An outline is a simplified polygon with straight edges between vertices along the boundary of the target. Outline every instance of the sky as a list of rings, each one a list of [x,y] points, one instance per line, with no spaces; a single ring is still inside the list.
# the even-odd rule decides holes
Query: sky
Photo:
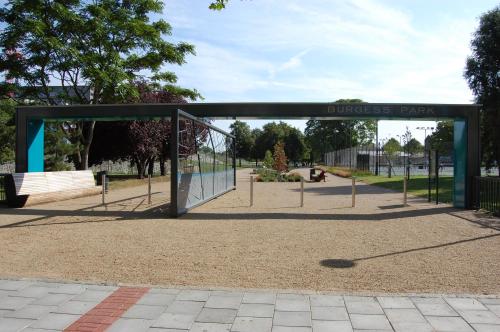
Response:
[[[163,16],[172,26],[173,41],[185,41],[196,45],[196,56],[188,56],[186,65],[166,67],[178,74],[180,86],[198,89],[204,98],[204,102],[331,102],[339,99],[358,98],[368,102],[473,103],[473,96],[463,77],[466,58],[470,53],[470,40],[478,25],[480,15],[498,5],[498,1],[482,0],[418,0],[345,0],[231,0],[225,10],[217,12],[208,9],[209,0],[166,0]],[[379,121],[379,138],[393,137],[404,132],[407,126],[421,142],[424,138],[424,131],[415,127],[436,127],[433,121]],[[227,130],[232,121],[218,119],[214,124]],[[305,120],[287,121],[302,131],[305,127]],[[252,128],[261,127],[267,120],[247,121]]]

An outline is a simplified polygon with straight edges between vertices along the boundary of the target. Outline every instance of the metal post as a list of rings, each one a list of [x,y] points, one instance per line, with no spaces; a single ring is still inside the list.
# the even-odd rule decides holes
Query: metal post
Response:
[[[432,175],[431,164],[432,152],[429,148],[428,153],[428,159],[427,163],[428,171],[428,201],[430,204],[431,200],[431,185],[432,187],[431,176]]]
[[[233,185],[236,190],[236,140],[237,139],[233,138],[233,152],[232,158],[233,174],[234,178],[233,179]]]
[[[148,174],[148,204],[151,205],[151,200],[152,202],[151,197],[151,174]]]
[[[170,196],[171,194],[170,203],[170,216],[175,218],[179,216],[177,197],[178,199],[178,159],[179,145],[178,147],[179,139],[179,110],[174,110],[176,111],[172,111],[171,118],[171,136],[170,147],[171,169],[171,189]]]
[[[375,154],[375,175],[378,176],[379,174],[379,135],[378,124],[379,120],[377,118],[376,123],[376,135]]]
[[[102,205],[103,205],[107,204],[105,202],[105,192],[106,182],[105,184],[106,179],[106,175],[104,174],[103,173],[101,177],[102,193]]]
[[[403,202],[404,206],[405,206],[409,205],[407,203],[407,177],[404,177],[403,180],[403,189],[404,193],[403,198]]]
[[[250,176],[250,206],[253,206],[253,186],[254,180],[253,176]]]
[[[300,203],[300,207],[303,207],[304,205],[304,180],[302,176],[301,178],[301,192]]]
[[[355,177],[352,177],[352,207],[355,207],[356,188],[355,183]]]
[[[436,192],[436,200],[435,202],[437,206],[439,202],[439,163],[440,165],[439,158],[439,154],[438,150],[436,150],[435,155],[435,174]]]

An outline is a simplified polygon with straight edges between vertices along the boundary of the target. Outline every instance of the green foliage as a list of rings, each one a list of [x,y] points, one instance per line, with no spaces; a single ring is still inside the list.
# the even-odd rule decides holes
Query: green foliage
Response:
[[[274,147],[273,159],[273,163],[272,168],[281,173],[281,172],[285,172],[288,169],[287,164],[287,157],[285,153],[284,146],[283,142],[278,142]]]
[[[424,148],[422,144],[416,139],[415,138],[411,138],[408,143],[404,147],[407,152],[411,155],[413,155],[417,153],[423,152]]]
[[[236,157],[239,158],[241,163],[241,158],[245,159],[249,159],[251,157],[251,153],[255,140],[254,136],[253,136],[249,126],[247,123],[236,120],[230,127],[230,133],[235,136],[236,153]],[[232,151],[232,145],[231,148]]]
[[[9,162],[13,162],[15,157],[14,153],[15,145],[15,103],[10,100],[1,100],[0,103],[0,164],[8,163]]]
[[[265,151],[270,150],[274,150],[274,146],[279,142],[284,142],[285,146],[284,147],[285,153],[291,161],[301,161],[306,151],[306,146],[304,136],[298,129],[292,127],[286,123],[282,122],[277,123],[275,122],[264,125],[261,131],[254,131],[255,139],[255,147],[253,154],[259,159],[264,158]]]
[[[28,99],[35,103],[53,104],[64,103],[93,104],[135,102],[140,97],[136,81],[144,81],[159,85],[163,83],[165,89],[192,99],[199,97],[197,90],[182,89],[176,85],[177,77],[173,72],[165,70],[166,65],[182,65],[187,55],[194,54],[194,46],[183,42],[173,43],[165,37],[171,35],[171,26],[162,19],[151,21],[151,17],[162,13],[163,2],[159,0],[98,0],[94,1],[76,0],[43,1],[23,0],[9,0],[0,10],[0,22],[4,28],[0,38],[0,47],[7,51],[0,56],[0,69],[8,81],[0,85],[0,93],[5,96],[13,92],[20,99]],[[94,122],[75,122],[79,136],[67,132],[67,138],[78,148],[73,159],[78,169],[86,169],[88,165],[88,155],[93,136]],[[63,87],[56,99],[51,93],[49,83],[58,81]]]
[[[257,182],[300,182],[302,177],[301,175],[297,173],[283,174],[275,170],[271,169],[258,169],[257,172],[258,175],[256,179]]]
[[[436,131],[429,136],[428,141],[432,150],[437,150],[441,152],[441,153],[450,154],[453,149],[454,131],[454,125],[452,120],[448,120],[446,121],[441,121],[437,123]]]
[[[483,157],[486,167],[490,168],[495,165],[500,166],[500,78],[500,6],[496,6],[493,10],[487,12],[481,16],[479,26],[471,42],[472,55],[467,58],[465,71],[464,75],[475,96],[476,102],[482,104],[483,108],[481,118],[482,133],[481,142],[481,149],[483,153]]]
[[[396,155],[400,150],[401,152],[401,146],[399,142],[394,138],[390,138],[384,145],[383,148],[384,152],[391,157]]]
[[[310,148],[311,159],[316,160],[320,160],[326,152],[342,149],[354,146],[368,144],[373,141],[376,130],[376,121],[372,120],[330,120],[326,121],[318,120],[308,120],[305,132],[305,139],[307,144]],[[335,103],[364,103],[359,99],[339,99]]]
[[[71,144],[67,138],[65,133],[61,127],[61,123],[53,122],[47,122],[45,126],[44,141],[45,139],[45,154],[44,167],[46,171],[64,171],[72,169],[68,163],[67,156],[72,154],[74,152],[75,146]]]
[[[273,155],[270,150],[267,150],[265,153],[264,159],[263,162],[263,166],[269,169],[272,168],[274,160],[273,159]]]
[[[217,0],[213,2],[209,5],[209,7],[210,9],[215,10],[220,10],[224,9],[229,0]]]

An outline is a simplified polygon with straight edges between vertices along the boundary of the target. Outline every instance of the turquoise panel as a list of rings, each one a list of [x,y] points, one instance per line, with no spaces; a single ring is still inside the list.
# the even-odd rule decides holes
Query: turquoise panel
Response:
[[[467,145],[467,121],[462,119],[454,121],[454,177],[453,200],[454,206],[458,208],[465,208],[466,194],[467,155],[468,146]]]
[[[30,172],[44,172],[44,120],[29,120],[27,126],[27,162],[28,166],[27,171]]]

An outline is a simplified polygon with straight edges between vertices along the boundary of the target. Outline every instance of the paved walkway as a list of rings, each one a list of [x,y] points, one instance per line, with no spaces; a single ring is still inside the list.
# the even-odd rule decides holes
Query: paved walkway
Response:
[[[483,332],[500,331],[500,297],[409,296],[358,296],[273,292],[180,289],[164,288],[125,287],[47,282],[26,280],[0,280],[0,332],[21,331],[27,332],[80,331],[127,331],[134,332],[149,331],[164,332],[187,331],[208,332],[229,331],[252,332],[266,331],[270,332],[383,331],[476,331]]]

